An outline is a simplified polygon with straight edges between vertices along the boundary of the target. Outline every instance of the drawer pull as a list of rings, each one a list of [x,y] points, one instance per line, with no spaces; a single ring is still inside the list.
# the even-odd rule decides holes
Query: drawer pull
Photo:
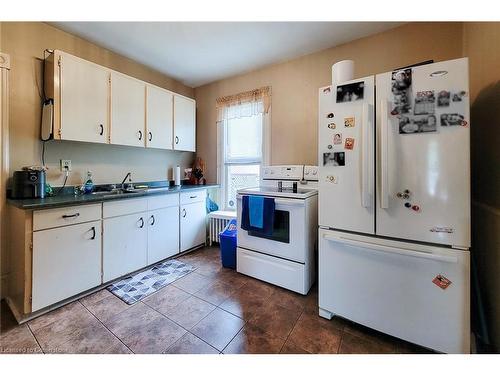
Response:
[[[148,132],[149,140],[151,142],[153,137],[152,132]]]
[[[100,135],[102,136],[104,132],[104,129],[103,124],[99,124],[100,130],[99,135]]]
[[[65,219],[71,218],[75,218],[80,216],[80,213],[74,213],[76,214],[68,215],[62,215],[62,218]]]
[[[154,215],[151,215],[150,220],[151,218],[151,222],[150,224],[152,227],[155,223],[155,219]]]
[[[194,199],[198,197],[196,195],[194,196],[190,196],[190,199]]]
[[[96,236],[96,232],[95,227],[94,225],[91,229],[93,233],[92,238],[91,236],[91,240],[95,240]]]
[[[142,217],[137,221],[141,223],[139,227],[139,228],[143,228],[144,226],[144,220]]]
[[[142,135],[143,135],[141,130],[139,130],[138,133],[138,139],[141,140],[142,140]]]

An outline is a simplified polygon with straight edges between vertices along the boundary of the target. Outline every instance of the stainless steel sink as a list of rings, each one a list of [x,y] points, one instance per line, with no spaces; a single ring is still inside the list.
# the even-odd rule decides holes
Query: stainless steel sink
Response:
[[[113,189],[115,190],[106,191],[102,191],[92,192],[92,195],[96,195],[104,197],[110,197],[120,195],[131,195],[136,194],[143,193],[147,190],[139,189],[133,190],[117,189]]]

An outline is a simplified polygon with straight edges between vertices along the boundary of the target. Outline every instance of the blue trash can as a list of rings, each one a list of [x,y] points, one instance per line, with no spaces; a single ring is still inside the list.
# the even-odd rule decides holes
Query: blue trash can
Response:
[[[236,258],[237,236],[237,224],[236,219],[232,219],[226,226],[224,230],[219,234],[221,253],[221,258],[223,267],[229,268],[236,269]]]

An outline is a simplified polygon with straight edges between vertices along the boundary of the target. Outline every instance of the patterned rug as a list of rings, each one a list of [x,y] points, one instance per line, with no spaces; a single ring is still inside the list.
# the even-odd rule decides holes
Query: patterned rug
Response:
[[[176,260],[172,259],[154,265],[148,269],[134,275],[129,276],[114,283],[107,288],[111,292],[129,305],[133,304],[171,283],[193,271],[195,267]]]

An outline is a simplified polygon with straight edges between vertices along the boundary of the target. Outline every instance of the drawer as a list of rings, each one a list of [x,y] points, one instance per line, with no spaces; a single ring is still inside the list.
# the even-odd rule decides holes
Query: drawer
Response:
[[[109,202],[103,202],[103,218],[113,217],[118,216],[126,215],[135,213],[147,211],[148,207],[148,202],[147,198],[139,198],[135,199],[128,199]]]
[[[170,207],[179,205],[179,195],[180,194],[176,193],[174,194],[170,194],[155,196],[148,197],[148,210],[153,210]]]
[[[180,193],[180,204],[182,205],[196,202],[205,201],[207,193],[206,189],[199,189],[201,190],[197,190],[190,192],[184,192]]]
[[[35,211],[33,213],[33,230],[36,231],[51,228],[97,220],[101,220],[101,203],[98,204],[74,206]]]

